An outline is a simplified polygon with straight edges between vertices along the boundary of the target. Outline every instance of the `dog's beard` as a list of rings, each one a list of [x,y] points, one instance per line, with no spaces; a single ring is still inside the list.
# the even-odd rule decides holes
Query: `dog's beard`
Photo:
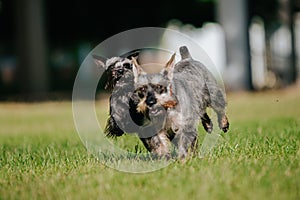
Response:
[[[107,73],[107,75],[108,79],[106,84],[105,87],[106,90],[112,91],[117,83],[123,75],[124,74],[120,74],[112,69],[108,69],[106,73]]]
[[[156,129],[161,129],[164,125],[166,117],[166,113],[167,113],[165,109],[161,105],[157,104],[156,104],[149,108],[148,115],[150,116],[148,116],[151,122],[152,126],[156,127]]]
[[[155,104],[154,106],[149,107],[148,106],[146,111],[144,114],[144,118],[143,123],[138,134],[140,138],[147,138],[152,137],[157,134],[160,130],[162,130],[165,125],[167,113],[165,109],[161,106],[159,104]]]

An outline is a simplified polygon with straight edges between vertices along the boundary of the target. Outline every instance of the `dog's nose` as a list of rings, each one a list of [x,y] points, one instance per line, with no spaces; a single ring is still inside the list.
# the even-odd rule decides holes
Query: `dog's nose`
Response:
[[[151,107],[155,104],[157,103],[157,101],[155,97],[154,93],[148,93],[147,96],[146,100],[146,104]]]
[[[120,74],[121,74],[125,71],[124,70],[123,68],[119,68],[118,70],[117,68],[117,72]]]

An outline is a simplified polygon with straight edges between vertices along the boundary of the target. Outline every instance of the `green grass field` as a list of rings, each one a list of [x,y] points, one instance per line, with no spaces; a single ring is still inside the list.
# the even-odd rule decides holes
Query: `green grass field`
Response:
[[[213,151],[204,158],[197,157],[190,159],[185,163],[175,162],[164,168],[150,173],[136,174],[120,172],[102,165],[93,155],[89,155],[80,140],[74,127],[71,102],[21,103],[0,103],[0,199],[223,199],[288,199],[300,200],[300,97],[299,88],[289,89],[289,90],[260,93],[241,93],[228,95],[228,114],[231,124],[230,131],[221,139]],[[143,149],[138,140],[133,140],[132,145],[124,145],[129,151],[137,148]],[[97,106],[104,114],[107,110],[107,105],[103,102],[97,102]],[[199,132],[199,137],[203,139],[204,132],[200,127]],[[122,138],[118,142],[122,143],[126,139]],[[105,123],[104,117],[100,122]]]

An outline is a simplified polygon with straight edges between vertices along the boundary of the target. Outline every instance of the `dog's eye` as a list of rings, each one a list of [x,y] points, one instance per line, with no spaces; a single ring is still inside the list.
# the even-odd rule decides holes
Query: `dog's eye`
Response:
[[[130,63],[125,63],[124,62],[123,67],[127,69],[132,69],[132,65],[131,67]]]
[[[147,91],[147,86],[142,86],[144,87],[140,87],[137,91],[137,93],[140,98],[144,98],[145,97],[146,89]]]
[[[143,88],[140,88],[139,92],[138,90],[138,95],[140,98],[144,98],[145,95],[144,94],[146,90],[144,89],[146,88],[141,87]]]
[[[140,99],[144,98],[144,94],[140,91],[138,93],[139,98],[142,98]]]
[[[166,90],[166,88],[164,86],[160,85],[156,85],[155,87],[155,91],[159,94],[161,94],[165,92]]]

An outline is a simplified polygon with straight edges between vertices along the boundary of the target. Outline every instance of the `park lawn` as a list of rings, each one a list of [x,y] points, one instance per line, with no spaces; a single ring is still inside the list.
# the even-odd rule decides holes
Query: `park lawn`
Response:
[[[148,173],[136,174],[120,172],[103,165],[92,155],[88,154],[75,129],[72,116],[72,102],[14,103],[0,103],[0,199],[223,199],[300,199],[300,110],[299,106],[300,98],[299,88],[259,93],[233,93],[228,95],[228,116],[230,120],[230,131],[223,136],[212,152],[203,158],[196,156],[188,160],[184,163],[177,161],[162,169]],[[107,101],[98,100],[96,104],[97,110],[101,109],[98,114],[101,124],[105,124],[107,109]],[[124,145],[127,150],[135,151],[136,146],[143,150],[140,141],[131,138],[133,145]],[[199,135],[202,139],[205,134],[203,129],[199,127]],[[119,142],[127,139],[123,137]]]

